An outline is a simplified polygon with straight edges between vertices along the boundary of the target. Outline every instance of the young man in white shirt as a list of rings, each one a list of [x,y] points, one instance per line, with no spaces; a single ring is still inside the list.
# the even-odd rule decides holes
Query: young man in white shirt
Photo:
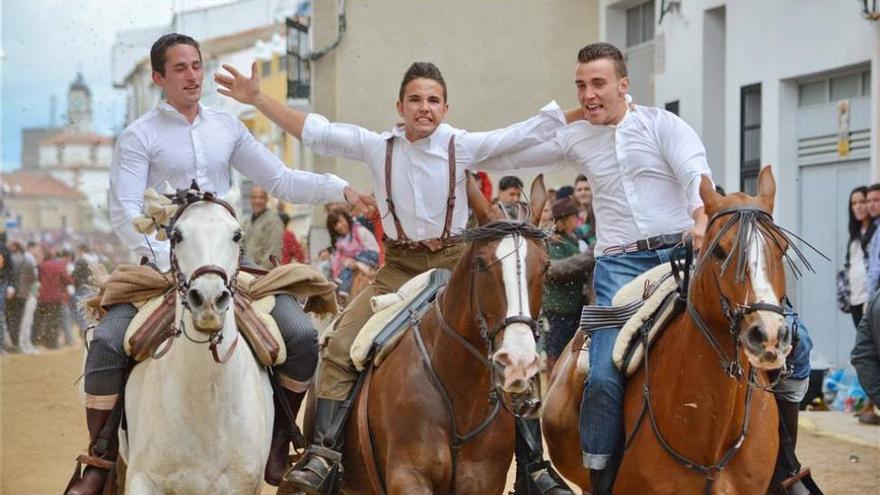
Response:
[[[407,70],[400,87],[397,109],[405,124],[379,134],[354,125],[331,123],[321,115],[303,113],[287,107],[261,93],[255,63],[249,78],[232,67],[224,66],[232,75],[215,74],[220,93],[254,106],[274,122],[319,154],[338,156],[365,163],[371,170],[373,188],[381,211],[385,234],[385,265],[378,273],[374,282],[349,304],[323,350],[319,373],[318,400],[314,439],[304,466],[285,475],[285,482],[308,493],[319,493],[341,450],[342,438],[328,438],[329,429],[353,388],[358,376],[351,360],[349,350],[359,330],[372,314],[369,303],[371,297],[395,290],[412,277],[431,268],[452,269],[460,257],[462,246],[449,243],[449,235],[466,227],[468,212],[466,189],[466,172],[473,169],[477,162],[543,142],[566,123],[566,115],[574,119],[581,111],[576,109],[564,114],[555,102],[546,106],[534,117],[499,130],[473,133],[454,128],[443,122],[448,110],[446,84],[438,68],[430,63],[415,63]],[[552,469],[536,463],[531,478],[541,493],[571,493]],[[542,457],[540,451],[529,457]]]
[[[356,191],[338,177],[289,169],[253,137],[236,116],[200,105],[203,76],[202,59],[198,43],[189,36],[174,33],[161,36],[151,48],[152,79],[163,91],[164,99],[155,107],[126,128],[117,140],[110,172],[110,218],[115,231],[125,245],[164,271],[170,268],[170,244],[135,232],[132,220],[141,214],[144,192],[149,186],[159,190],[166,182],[176,189],[187,189],[195,179],[201,190],[221,195],[229,190],[232,167],[277,197],[296,203],[319,203],[345,201],[363,206],[374,203],[371,198]],[[137,311],[131,304],[120,304],[111,307],[94,332],[85,367],[86,416],[90,437],[89,454],[114,462],[117,451],[115,434],[107,441],[98,442],[98,435],[105,425],[124,386],[128,359],[123,349],[124,332]],[[276,368],[285,396],[276,399],[287,401],[296,413],[312,377],[317,359],[316,331],[293,297],[279,297],[271,314],[277,321],[288,351],[288,361]],[[290,434],[282,414],[276,414],[276,426],[273,432],[273,447],[266,471],[267,481],[277,484],[286,467]],[[96,465],[88,465],[79,481],[69,488],[68,494],[100,494],[109,471]]]
[[[618,289],[642,273],[669,260],[672,246],[680,241],[685,232],[691,232],[697,249],[704,236],[707,222],[699,192],[701,175],[711,176],[704,147],[696,133],[682,120],[666,110],[631,104],[627,91],[629,82],[625,63],[619,50],[608,43],[594,43],[579,51],[575,76],[578,100],[583,109],[585,120],[575,122],[558,131],[554,138],[540,145],[478,164],[482,166],[507,168],[540,167],[547,169],[557,168],[559,163],[573,162],[583,170],[592,188],[594,209],[598,226],[594,277],[597,305],[609,307]],[[585,467],[590,468],[593,494],[610,494],[615,468],[607,465],[617,445],[622,427],[623,377],[613,364],[611,351],[620,328],[609,327],[591,330],[590,371],[582,400],[580,433]]]

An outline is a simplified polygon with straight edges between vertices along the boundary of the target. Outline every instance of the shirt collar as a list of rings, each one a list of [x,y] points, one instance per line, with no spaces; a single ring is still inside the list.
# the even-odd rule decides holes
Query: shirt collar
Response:
[[[160,99],[156,107],[159,110],[175,118],[180,119],[189,124],[188,120],[180,112],[164,99]],[[210,108],[200,102],[199,105],[199,111],[192,125],[198,123],[205,110]]]
[[[426,137],[413,142],[411,142],[406,138],[405,127],[396,125],[392,128],[391,133],[394,137],[402,139],[414,146],[426,146],[431,147],[443,132],[447,124],[443,121],[430,135]]]

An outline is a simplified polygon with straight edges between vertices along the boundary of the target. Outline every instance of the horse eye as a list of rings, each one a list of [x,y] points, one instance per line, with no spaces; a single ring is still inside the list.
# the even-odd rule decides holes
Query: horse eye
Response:
[[[714,256],[720,260],[724,260],[727,258],[727,254],[721,246],[717,245],[716,245],[712,252],[713,256]]]
[[[242,232],[240,231],[236,231],[233,236],[233,242],[238,243],[242,238]]]
[[[176,229],[172,231],[172,239],[175,243],[179,243],[182,242],[183,238],[182,233],[178,230]]]

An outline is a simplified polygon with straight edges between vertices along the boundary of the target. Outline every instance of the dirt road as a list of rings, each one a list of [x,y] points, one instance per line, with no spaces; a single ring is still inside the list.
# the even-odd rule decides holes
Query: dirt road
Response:
[[[46,351],[36,356],[4,355],[0,358],[0,418],[0,431],[0,485],[3,494],[25,495],[60,494],[73,469],[75,456],[88,442],[79,394],[75,383],[80,374],[82,355],[78,348],[59,351]],[[805,464],[812,466],[814,475],[827,494],[876,494],[880,485],[880,449],[855,444],[831,437],[803,431],[798,447],[799,454]],[[267,486],[263,494],[269,495],[274,492]]]

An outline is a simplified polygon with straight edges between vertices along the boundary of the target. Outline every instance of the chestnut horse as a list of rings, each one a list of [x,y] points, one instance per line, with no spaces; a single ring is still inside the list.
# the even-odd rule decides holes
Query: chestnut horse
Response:
[[[547,263],[543,232],[536,227],[546,196],[541,176],[532,183],[530,223],[501,220],[501,212],[486,201],[470,180],[468,186],[468,198],[480,226],[462,233],[458,239],[471,242],[456,266],[447,285],[420,322],[416,322],[380,367],[372,369],[368,381],[364,384],[347,425],[343,459],[343,493],[435,494],[440,493],[502,494],[513,453],[515,434],[514,414],[509,414],[516,395],[529,395],[531,379],[540,371],[535,339],[536,321],[542,300],[543,276]]]
[[[624,402],[624,424],[627,442],[613,491],[620,494],[696,494],[701,493],[766,494],[778,451],[778,416],[766,371],[780,369],[791,348],[791,336],[781,304],[785,291],[784,263],[789,242],[785,231],[771,222],[776,186],[769,166],[760,172],[757,198],[736,192],[725,198],[716,193],[709,179],[704,177],[699,190],[709,219],[704,247],[689,285],[686,310],[675,317],[644,359],[641,368],[628,380]],[[561,474],[585,490],[590,490],[589,473],[583,466],[578,431],[578,421],[585,376],[577,371],[576,360],[584,338],[579,331],[554,369],[545,401],[542,423],[551,458]]]

